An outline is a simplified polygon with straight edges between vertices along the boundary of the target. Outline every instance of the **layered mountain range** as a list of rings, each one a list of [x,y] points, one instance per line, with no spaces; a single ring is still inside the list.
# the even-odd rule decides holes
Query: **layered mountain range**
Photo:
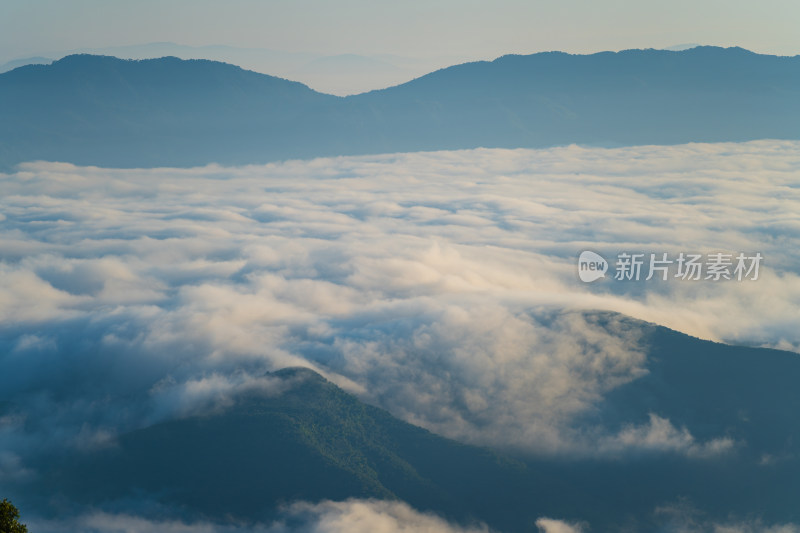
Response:
[[[503,56],[493,61],[462,64],[439,70],[398,86],[347,97],[322,94],[298,83],[212,61],[179,59],[123,60],[108,56],[72,55],[48,65],[28,65],[0,74],[0,166],[6,170],[23,161],[44,160],[117,167],[195,166],[209,164],[254,164],[294,158],[485,147],[543,147],[575,143],[602,146],[800,138],[800,57],[763,56],[738,48],[698,47],[683,51],[639,50],[578,55],[557,52]]]

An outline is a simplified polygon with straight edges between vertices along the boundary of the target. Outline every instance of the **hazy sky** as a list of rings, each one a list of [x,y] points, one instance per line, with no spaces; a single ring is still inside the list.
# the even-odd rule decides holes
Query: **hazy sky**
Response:
[[[190,45],[218,44],[320,53],[395,54],[413,56],[454,55],[481,58],[516,52],[528,53],[545,50],[580,52],[652,47],[659,48],[685,43],[737,45],[756,51],[786,55],[800,54],[800,3],[796,0],[676,0],[664,1],[642,0],[407,0],[402,2],[383,0],[232,0],[222,1],[201,0],[1,0],[0,5],[0,60],[86,48],[168,41]]]

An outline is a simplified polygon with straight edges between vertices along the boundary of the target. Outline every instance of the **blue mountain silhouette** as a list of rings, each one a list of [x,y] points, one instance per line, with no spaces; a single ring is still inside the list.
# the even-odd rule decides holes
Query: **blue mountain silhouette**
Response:
[[[191,166],[210,163],[233,164],[261,163],[292,158],[483,147],[542,147],[575,143],[604,146],[753,140],[761,138],[800,139],[800,57],[781,57],[756,54],[740,48],[698,47],[683,51],[643,50],[576,55],[557,52],[505,56],[493,61],[469,63],[443,69],[398,86],[344,98],[318,93],[303,85],[218,62],[169,58],[136,61],[89,55],[68,56],[49,65],[28,65],[0,75],[0,166],[7,169],[19,162],[39,159],[120,167]]]

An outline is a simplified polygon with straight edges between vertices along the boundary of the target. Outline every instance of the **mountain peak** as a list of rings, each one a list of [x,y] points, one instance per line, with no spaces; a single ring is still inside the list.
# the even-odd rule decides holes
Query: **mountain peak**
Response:
[[[296,366],[294,367],[287,367],[268,373],[269,375],[285,379],[297,378],[308,379],[321,382],[327,382],[327,380],[320,374],[314,370],[307,367]]]

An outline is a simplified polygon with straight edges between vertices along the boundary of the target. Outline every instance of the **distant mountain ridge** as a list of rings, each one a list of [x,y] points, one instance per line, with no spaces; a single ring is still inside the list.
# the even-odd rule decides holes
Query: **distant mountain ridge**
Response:
[[[53,62],[53,59],[48,58],[44,57],[36,56],[35,57],[23,58],[12,60],[0,65],[0,73],[4,73],[19,67],[28,65],[37,64],[49,64]]]
[[[48,59],[44,61],[40,58],[16,58],[0,68],[0,73],[25,64],[46,63],[71,55],[86,54],[112,56],[124,59],[150,59],[172,56],[187,60],[194,59],[205,59],[233,64],[249,70],[302,82],[319,91],[338,95],[355,94],[402,83],[442,67],[466,61],[465,57],[453,56],[434,56],[414,57],[385,54],[370,55],[303,52],[293,52],[264,48],[247,48],[225,45],[211,45],[193,46],[169,42],[152,42],[130,45],[103,47],[84,47],[71,50],[51,50],[41,53]]]
[[[484,147],[543,147],[575,143],[606,146],[754,140],[761,138],[800,139],[800,57],[763,56],[738,48],[698,47],[683,51],[637,50],[580,55],[552,52],[521,56],[504,56],[493,61],[468,63],[439,70],[398,86],[344,98],[318,93],[303,85],[217,62],[168,58],[138,61],[86,55],[69,56],[49,65],[28,65],[0,75],[0,168],[8,169],[21,162],[41,159],[116,167],[195,166],[214,162],[222,164],[252,164],[293,158]]]

